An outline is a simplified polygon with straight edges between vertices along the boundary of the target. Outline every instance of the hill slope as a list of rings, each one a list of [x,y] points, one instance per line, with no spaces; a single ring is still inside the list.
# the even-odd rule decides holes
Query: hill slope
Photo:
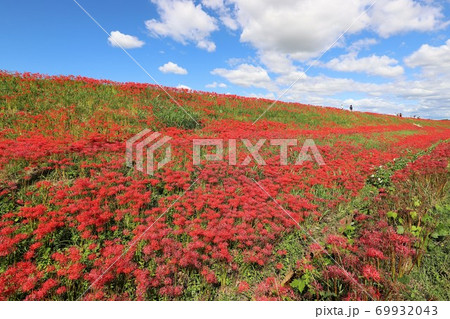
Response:
[[[74,300],[79,299],[224,300],[273,299],[313,300],[376,299],[446,298],[433,291],[433,281],[414,294],[412,284],[423,268],[413,268],[425,258],[430,240],[437,246],[446,241],[448,225],[443,222],[450,211],[448,192],[448,159],[450,155],[450,122],[419,120],[317,107],[292,103],[277,103],[258,122],[254,123],[273,101],[164,88],[182,109],[159,87],[134,83],[123,84],[77,77],[52,77],[2,72],[0,76],[0,290],[0,299],[37,299]],[[146,128],[171,138],[172,160],[151,177],[125,165],[125,142]],[[225,149],[223,161],[209,161],[203,156],[199,166],[192,161],[194,139],[222,139]],[[304,160],[302,147],[307,139],[313,140],[325,164]],[[268,140],[293,139],[298,145],[290,147],[285,165],[280,165],[280,146]],[[266,140],[257,151],[266,164],[260,166],[249,150],[261,139]],[[231,165],[230,141],[236,141],[236,165]],[[448,284],[448,277],[441,273],[441,282]]]

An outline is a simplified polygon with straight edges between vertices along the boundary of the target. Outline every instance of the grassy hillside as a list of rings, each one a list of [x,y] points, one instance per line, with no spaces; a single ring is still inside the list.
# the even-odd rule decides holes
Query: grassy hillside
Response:
[[[271,108],[259,122],[252,124],[274,101],[165,88],[135,83],[117,83],[78,77],[58,77],[0,72],[0,300],[102,300],[106,299],[125,300],[335,300],[448,299],[448,273],[443,266],[447,261],[450,204],[449,193],[450,122],[413,119],[280,102]],[[151,177],[125,165],[125,141],[145,129],[156,131],[170,137],[174,160]],[[192,163],[192,142],[200,138],[213,138],[238,140],[237,165],[229,165],[227,147],[224,161],[212,162],[203,158],[200,166]],[[241,139],[248,139],[252,144],[261,139],[295,139],[300,143],[289,150],[288,165],[280,165],[280,147],[267,145],[259,151],[267,165],[243,164],[249,153]],[[306,161],[301,165],[294,165],[306,139],[313,139],[326,165]]]

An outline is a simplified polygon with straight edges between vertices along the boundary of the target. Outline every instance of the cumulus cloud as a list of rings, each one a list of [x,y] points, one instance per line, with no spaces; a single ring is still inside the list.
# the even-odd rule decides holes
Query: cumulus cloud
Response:
[[[159,67],[159,70],[164,73],[171,73],[175,74],[184,75],[188,74],[188,71],[185,69],[172,62],[169,62],[163,65],[164,66]]]
[[[420,3],[419,1],[409,0],[379,0],[376,4],[371,12],[370,21],[371,27],[381,36],[386,38],[392,35],[412,31],[429,31],[444,27],[446,24],[441,20],[444,16],[440,7],[433,5],[431,1],[426,1],[429,3]]]
[[[228,14],[223,14],[220,18],[222,23],[227,27],[232,30],[234,31],[238,29],[239,27],[238,22],[233,17]]]
[[[360,82],[350,78],[336,78],[323,75],[309,76],[299,71],[282,75],[272,80],[264,68],[248,65],[242,65],[232,70],[218,69],[212,73],[227,78],[231,83],[245,87],[254,87],[265,88],[268,92],[265,96],[278,96],[295,81],[298,80],[282,99],[289,101],[295,101],[317,105],[325,105],[337,107],[352,104],[357,106],[357,110],[394,114],[401,112],[406,115],[419,115],[430,118],[450,118],[450,81],[443,81],[437,78],[414,80],[406,80],[401,78],[382,83],[374,83]],[[342,99],[341,95],[348,96]]]
[[[234,16],[234,14],[231,8],[225,5],[224,0],[202,0],[202,4],[206,7],[215,11],[219,16],[220,21],[228,28],[232,30],[237,30],[239,26]]]
[[[197,45],[198,48],[203,49],[209,52],[214,52],[216,50],[216,46],[214,42],[207,40],[202,40],[198,42]]]
[[[188,90],[192,90],[190,87],[182,84],[180,84],[176,87],[179,89]]]
[[[263,94],[259,93],[252,93],[248,96],[251,97],[261,99],[267,99],[272,100],[276,99],[276,96],[272,93]]]
[[[342,104],[347,105],[352,104],[357,106],[357,110],[393,114],[401,112],[406,115],[419,115],[430,118],[450,118],[450,108],[447,107],[450,103],[450,82],[436,79],[426,80],[401,80],[383,83],[365,83],[346,78],[333,78],[325,76],[310,77],[306,80],[301,80],[287,93],[286,100],[298,101],[318,105],[326,105],[338,107]],[[342,94],[347,97],[341,98]],[[352,99],[347,96],[354,96]],[[366,97],[359,97],[362,95]]]
[[[153,36],[169,37],[180,43],[185,44],[193,42],[200,48],[211,52],[215,50],[216,46],[209,38],[212,32],[218,30],[217,22],[215,18],[210,16],[205,12],[200,4],[196,5],[193,1],[185,0],[151,0],[157,7],[158,12],[160,16],[160,21],[153,19],[144,22],[146,26]]]
[[[420,101],[416,110],[417,114],[423,114],[428,117],[443,118],[450,119],[450,38],[446,43],[440,46],[432,46],[428,44],[424,44],[416,51],[404,59],[405,65],[412,68],[419,68],[421,71],[416,80],[403,83],[399,86],[398,94],[407,99],[416,99]]]
[[[386,77],[395,77],[403,74],[404,70],[402,66],[398,65],[398,61],[389,57],[384,55],[382,56],[373,55],[366,57],[358,58],[356,53],[350,53],[334,59],[323,65],[325,67],[336,71],[347,72],[355,72]]]
[[[275,73],[284,74],[291,73],[296,71],[296,67],[294,66],[292,61],[287,54],[285,54],[275,51],[264,51],[259,53],[259,57],[261,61],[270,71]]]
[[[129,49],[138,48],[142,47],[145,43],[134,36],[124,34],[118,31],[112,31],[109,38],[108,39],[109,44],[115,47],[121,47],[125,49]]]
[[[145,22],[147,27],[154,36],[170,37],[183,44],[193,42],[200,48],[213,52],[217,47],[210,38],[211,34],[219,28],[218,19],[229,29],[241,31],[240,40],[251,45],[265,57],[267,51],[288,55],[290,59],[301,61],[317,56],[326,49],[340,36],[346,31],[346,36],[365,30],[372,30],[382,37],[386,37],[410,31],[428,31],[443,28],[446,24],[443,20],[443,9],[432,1],[404,0],[378,0],[369,10],[372,0],[333,1],[325,0],[306,1],[290,0],[202,0],[198,5],[192,0],[151,0],[157,7],[161,20],[153,19]],[[354,44],[361,46],[373,44],[374,39],[367,39],[368,43]],[[218,20],[208,13],[216,13]],[[345,37],[335,45],[341,45]]]
[[[237,57],[229,63],[230,67],[214,69],[211,73],[220,77],[237,86],[267,89],[269,95],[278,96],[295,81],[299,80],[283,99],[337,106],[350,101],[366,105],[364,110],[370,110],[391,113],[391,108],[398,112],[428,111],[433,108],[450,118],[449,110],[442,109],[442,105],[450,105],[450,80],[441,80],[450,74],[448,56],[449,42],[442,46],[424,45],[401,63],[385,53],[363,54],[365,50],[392,36],[410,32],[424,32],[440,30],[447,26],[440,2],[431,0],[379,0],[367,11],[373,0],[330,1],[326,0],[168,0],[150,0],[156,4],[160,18],[146,21],[146,26],[153,36],[169,37],[183,44],[194,43],[197,47],[211,52],[217,49],[211,34],[220,28],[225,28],[239,32],[241,42],[251,46],[257,54],[254,58]],[[304,73],[313,59],[318,57],[345,32],[335,45],[348,53],[317,63],[323,67],[336,71],[359,73],[384,77],[373,83],[360,82],[349,77],[333,78],[322,74],[314,75]],[[419,77],[408,79],[404,76],[406,67],[420,69]],[[373,38],[364,38],[348,43],[349,39],[368,31],[373,34]],[[207,85],[210,89],[221,87],[218,81]]]
[[[206,7],[217,10],[223,10],[225,7],[223,0],[202,0],[202,4]]]
[[[444,75],[450,78],[450,38],[444,45],[436,47],[426,44],[422,45],[419,49],[404,60],[406,65],[409,67],[414,68],[418,67],[421,68],[425,76],[431,76]]]
[[[227,88],[227,85],[225,83],[221,83],[214,82],[212,83],[208,84],[207,83],[206,88]]]
[[[352,43],[349,48],[348,51],[354,52],[358,52],[362,50],[367,49],[372,46],[377,44],[380,42],[376,39],[372,38],[362,38],[364,39],[360,39]]]
[[[387,37],[397,34],[412,31],[424,32],[442,28],[447,25],[443,20],[443,9],[432,1],[402,0],[378,0],[369,10],[372,0],[337,1],[321,0],[309,1],[287,0],[229,0],[228,2],[233,4],[234,14],[242,30],[241,41],[250,44],[260,51],[273,51],[283,54],[289,54],[290,58],[302,61],[317,56],[326,49],[341,35],[346,31],[346,36],[354,34],[364,30],[372,30],[382,37]],[[210,0],[212,1],[204,1],[214,3],[214,7],[221,6],[223,1]],[[375,42],[371,38],[365,45],[370,45]],[[342,45],[339,41],[336,45]],[[365,44],[359,42],[359,46]]]
[[[296,72],[292,72],[284,74],[283,74],[277,77],[276,80],[278,84],[286,86],[290,86],[292,83],[307,79],[308,77],[306,73],[301,71],[294,71]]]
[[[234,69],[230,69],[218,68],[212,71],[212,75],[218,75],[223,77],[233,84],[245,87],[250,87],[265,88],[271,90],[275,89],[270,77],[266,70],[261,67],[247,64],[242,64]]]
[[[285,0],[278,1],[266,0],[232,0],[237,9],[236,15],[242,30],[241,41],[249,43],[261,51],[274,51],[290,55],[294,58],[301,60],[316,56],[330,45],[360,16],[367,4],[367,1],[335,1],[323,0],[307,1]],[[363,29],[367,24],[367,15],[363,14],[350,28],[349,33],[354,33]]]

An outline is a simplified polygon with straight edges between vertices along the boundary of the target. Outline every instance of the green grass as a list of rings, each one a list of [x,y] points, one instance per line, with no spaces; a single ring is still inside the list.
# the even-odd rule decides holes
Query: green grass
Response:
[[[232,97],[174,91],[169,92],[191,116],[180,109],[160,90],[154,87],[147,87],[126,85],[127,91],[119,85],[87,83],[73,80],[64,82],[60,82],[53,79],[42,79],[23,81],[14,76],[1,76],[0,81],[0,108],[4,110],[2,120],[0,124],[0,130],[13,126],[24,126],[28,124],[20,122],[21,115],[16,113],[21,111],[34,115],[42,114],[59,109],[72,108],[70,113],[73,126],[68,126],[69,130],[75,134],[80,130],[79,125],[87,122],[100,112],[105,119],[122,126],[141,126],[152,114],[152,107],[155,117],[160,119],[164,125],[192,129],[198,126],[191,123],[196,121],[202,125],[210,120],[225,119],[232,119],[251,123],[273,104],[273,100],[243,99]],[[386,115],[357,112],[292,103],[278,102],[263,116],[262,120],[283,123],[296,128],[342,127],[347,128],[364,125],[377,126],[411,124],[415,123],[422,126],[445,127],[450,127],[449,121],[431,121],[415,119],[401,118]],[[133,113],[134,117],[124,116],[123,111]],[[207,104],[208,114],[201,111]],[[130,95],[129,87],[133,88],[134,92]]]
[[[169,127],[175,127],[189,130],[190,129],[201,128],[201,119],[202,117],[198,111],[195,111],[189,108],[186,111],[186,108],[178,105],[174,104],[174,102],[166,99],[157,98],[152,101],[153,109],[153,114],[164,126]]]
[[[415,268],[404,280],[408,288],[405,294],[405,298],[409,300],[450,300],[450,208],[450,196],[447,196],[443,203],[439,205],[438,213],[435,217],[439,224],[435,231],[431,236],[427,252],[424,256],[419,267]]]

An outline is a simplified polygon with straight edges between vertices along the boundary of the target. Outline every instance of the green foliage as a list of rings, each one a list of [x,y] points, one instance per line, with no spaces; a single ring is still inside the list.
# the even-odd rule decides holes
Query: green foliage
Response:
[[[201,128],[201,118],[199,113],[194,111],[190,109],[186,109],[186,107],[181,105],[177,105],[165,99],[157,97],[153,102],[153,114],[161,123],[167,127],[175,127],[183,129],[190,129]]]
[[[422,227],[418,226],[412,225],[410,230],[411,234],[415,237],[419,237],[422,231]]]
[[[353,224],[350,224],[340,228],[340,232],[342,232],[348,239],[352,239],[354,237],[356,228]]]
[[[396,212],[390,211],[387,213],[387,217],[390,218],[395,219],[393,220],[397,219],[398,215]]]
[[[442,240],[450,236],[450,204],[439,205],[439,204],[435,206],[434,210],[434,214],[440,216],[439,220],[432,233],[431,236],[434,240]]]
[[[377,188],[387,188],[388,190],[392,190],[392,182],[391,178],[393,174],[397,171],[406,168],[407,164],[413,162],[419,157],[423,155],[432,151],[435,147],[432,147],[427,150],[419,152],[410,156],[403,157],[401,158],[397,158],[383,166],[378,167],[375,171],[367,180],[367,184],[371,185]],[[420,201],[418,202],[416,200],[415,205],[417,202],[420,207]]]
[[[375,187],[380,188],[390,187],[392,184],[391,180],[392,172],[388,169],[382,168],[384,167],[379,167],[374,174],[371,175],[367,181],[369,184]]]
[[[313,271],[307,271],[299,278],[294,279],[290,284],[291,287],[297,290],[299,294],[302,294],[313,287],[309,286],[314,279],[314,275]]]
[[[306,280],[303,279],[303,277],[300,279],[296,279],[289,285],[293,288],[296,288],[299,293],[302,294],[307,284]]]
[[[409,300],[450,300],[450,273],[448,265],[450,264],[450,243],[447,235],[445,240],[433,240],[428,247],[428,252],[423,258],[421,266],[413,269],[413,270],[405,279],[408,288],[405,294],[405,298]]]
[[[426,224],[434,225],[433,229],[429,237],[426,254],[423,257],[419,267],[413,269],[413,271],[406,277],[408,289],[406,298],[412,300],[450,300],[450,273],[448,265],[450,264],[450,198],[448,195],[443,203],[438,204],[421,220]],[[411,233],[416,236],[419,235],[423,228],[416,226],[411,226]]]

